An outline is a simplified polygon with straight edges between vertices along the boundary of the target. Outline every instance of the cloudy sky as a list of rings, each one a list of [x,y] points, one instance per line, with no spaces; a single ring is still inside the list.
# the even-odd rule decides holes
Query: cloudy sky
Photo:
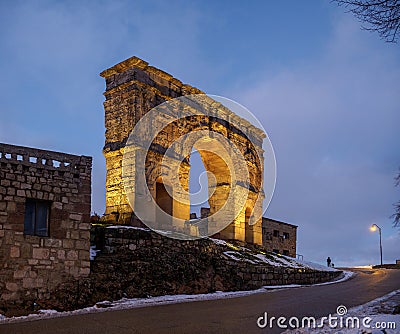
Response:
[[[98,74],[103,70],[133,55],[137,56],[208,93],[224,96],[244,104],[260,121],[268,133],[274,147],[277,161],[277,182],[274,197],[267,211],[267,216],[299,225],[298,250],[306,259],[324,263],[327,256],[331,257],[336,266],[373,264],[379,261],[379,236],[367,229],[373,222],[383,227],[384,261],[391,262],[400,258],[400,230],[393,228],[389,217],[393,212],[393,205],[400,197],[400,189],[394,187],[394,178],[400,165],[400,137],[398,128],[400,121],[400,46],[382,42],[377,35],[361,30],[356,19],[328,1],[252,1],[250,5],[240,1],[115,1],[34,1],[0,1],[0,142],[94,156],[93,187],[93,211],[104,213],[105,162],[101,152],[104,143],[103,80]]]

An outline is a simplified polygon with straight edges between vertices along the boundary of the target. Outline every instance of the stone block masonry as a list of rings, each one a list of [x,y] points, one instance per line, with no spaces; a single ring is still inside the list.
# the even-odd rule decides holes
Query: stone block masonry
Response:
[[[92,236],[96,241],[99,251],[92,264],[90,289],[85,291],[81,286],[80,291],[87,294],[87,300],[91,300],[91,304],[104,300],[115,300],[125,297],[130,298],[163,295],[208,293],[218,291],[252,290],[267,285],[298,284],[312,284],[325,282],[336,278],[343,273],[339,271],[321,271],[310,269],[301,270],[291,267],[281,267],[247,261],[245,257],[241,260],[235,260],[225,254],[233,249],[226,245],[236,248],[238,244],[227,244],[206,238],[193,241],[181,241],[168,238],[146,229],[115,227],[95,227],[92,231]],[[257,245],[247,245],[256,253],[265,250]]]
[[[0,143],[0,309],[6,310],[22,303],[26,305],[39,299],[49,298],[53,290],[62,283],[88,276],[90,271],[90,227],[92,158],[5,144]]]
[[[262,222],[263,246],[267,249],[276,253],[280,253],[284,255],[288,255],[292,257],[296,257],[297,237],[297,225],[290,224],[272,219],[263,217]]]
[[[261,218],[251,225],[249,223],[252,212],[258,213],[262,211],[262,201],[257,201],[258,197],[263,198],[262,181],[264,162],[262,144],[266,133],[220,104],[213,106],[213,117],[206,114],[181,118],[171,123],[158,133],[147,155],[145,173],[148,190],[162,210],[171,216],[184,220],[190,219],[190,206],[186,201],[188,195],[174,188],[163,179],[161,164],[165,151],[169,148],[180,138],[197,131],[207,131],[214,135],[219,135],[230,141],[242,154],[246,164],[249,180],[237,180],[248,191],[244,206],[238,204],[241,198],[238,194],[230,212],[233,216],[235,206],[240,207],[240,212],[230,219],[231,224],[214,236],[222,239],[243,241],[262,245]],[[140,183],[132,183],[133,192],[127,194],[124,186],[122,172],[122,162],[128,137],[136,125],[150,110],[171,99],[184,96],[204,93],[198,89],[183,83],[169,74],[152,66],[137,57],[132,57],[104,71],[100,74],[106,81],[104,108],[105,112],[105,145],[103,151],[106,161],[107,174],[106,181],[106,216],[108,221],[120,224],[139,225],[135,215],[135,207],[142,206],[141,199],[128,201],[128,195],[136,199],[141,191]],[[216,225],[212,216],[222,208],[227,200],[229,192],[235,181],[227,171],[229,167],[222,158],[202,148],[197,148],[206,170],[214,175],[216,180],[214,186],[209,181],[210,195],[209,201],[210,209],[209,229]],[[190,162],[186,159],[180,166],[179,179],[184,190],[189,190],[189,180]],[[177,232],[182,232],[183,227],[174,225]],[[156,223],[162,225],[161,219],[153,218]],[[233,124],[241,124],[240,129]],[[166,113],[160,118],[168,117]],[[178,116],[178,110],[173,111]],[[156,227],[162,230],[163,226]],[[168,187],[171,191],[165,191]]]
[[[147,262],[146,266],[154,266],[154,270],[161,271],[166,267],[172,274],[163,273],[162,277],[166,278],[175,274],[188,277],[193,274],[192,270],[197,271],[200,277],[192,276],[193,282],[187,281],[188,285],[192,284],[201,277],[200,272],[209,273],[214,272],[214,277],[208,276],[209,279],[204,279],[204,284],[209,285],[210,292],[215,289],[224,291],[237,290],[245,290],[258,288],[264,285],[299,284],[310,284],[319,283],[331,280],[340,274],[340,271],[329,271],[325,272],[308,269],[300,272],[296,269],[284,266],[276,267],[266,265],[254,264],[248,261],[234,261],[222,254],[233,250],[222,243],[213,241],[207,238],[194,241],[179,241],[162,236],[150,230],[130,228],[105,228],[103,232],[96,231],[95,234],[99,233],[104,236],[102,251],[96,259],[93,274],[106,272],[106,267],[97,271],[108,259],[114,258],[112,266],[118,266],[118,261],[126,272],[130,266],[134,272],[141,263]],[[255,245],[245,245],[256,251],[265,251],[262,247]],[[178,278],[171,277],[171,284],[177,284]],[[208,292],[205,288],[190,293]],[[186,266],[192,274],[182,272]],[[236,249],[240,243],[229,244]],[[123,271],[116,268],[113,273],[119,273]],[[123,261],[128,261],[130,265],[123,265]],[[202,267],[206,262],[208,267]],[[147,285],[137,285],[142,288]],[[114,260],[118,256],[120,260]],[[137,265],[132,265],[137,261]],[[146,278],[150,279],[151,275]]]
[[[145,228],[118,226],[107,227],[95,224],[91,230],[92,243],[96,245],[96,256],[92,259],[90,276],[63,283],[46,300],[38,300],[39,307],[64,311],[72,310],[90,306],[105,300],[113,301],[117,299],[180,294],[197,294],[224,291],[253,290],[265,285],[298,284],[311,284],[325,282],[336,278],[341,275],[342,271],[320,271],[309,268],[303,269],[292,267],[276,266],[262,262],[256,263],[254,255],[265,250],[259,245],[246,245],[247,250],[240,259],[226,255],[240,249],[240,242],[230,243],[207,238],[193,241],[183,241],[170,239]],[[11,282],[10,288],[17,288]]]

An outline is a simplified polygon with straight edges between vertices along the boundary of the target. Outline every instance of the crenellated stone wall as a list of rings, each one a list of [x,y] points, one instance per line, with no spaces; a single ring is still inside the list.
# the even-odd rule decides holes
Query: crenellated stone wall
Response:
[[[5,144],[0,143],[0,309],[10,307],[14,304],[49,298],[52,290],[61,283],[88,276],[90,271],[90,227],[92,158]],[[39,220],[48,224],[46,228],[29,230],[29,226],[37,224]],[[39,217],[39,205],[42,209],[41,214],[47,217]],[[32,210],[32,214],[26,211]]]

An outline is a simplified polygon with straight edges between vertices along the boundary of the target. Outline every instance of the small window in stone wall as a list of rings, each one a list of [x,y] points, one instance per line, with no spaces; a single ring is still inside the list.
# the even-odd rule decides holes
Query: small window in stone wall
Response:
[[[283,255],[288,256],[289,255],[289,251],[287,250],[283,250]]]
[[[39,200],[31,199],[27,199],[25,207],[24,232],[25,235],[31,235],[42,236],[44,237],[49,236],[49,217],[51,202]]]
[[[277,254],[279,254],[279,250],[277,249],[273,249],[273,252]]]
[[[285,232],[283,234],[283,238],[285,239],[289,239],[289,233]]]
[[[274,230],[273,233],[274,238],[275,237],[279,237],[279,230]]]

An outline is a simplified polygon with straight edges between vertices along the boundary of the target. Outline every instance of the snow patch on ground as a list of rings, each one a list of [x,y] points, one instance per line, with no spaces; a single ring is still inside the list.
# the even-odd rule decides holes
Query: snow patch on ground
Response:
[[[114,225],[106,227],[108,229],[131,229],[147,231],[147,232],[152,231],[148,228],[138,227],[133,226],[121,225]]]
[[[90,249],[90,260],[93,261],[97,254],[100,250],[97,250],[95,246],[91,246]]]
[[[283,289],[301,287],[319,286],[326,285],[334,284],[338,283],[343,282],[353,277],[356,273],[348,271],[343,271],[343,274],[339,279],[322,283],[307,285],[292,284],[288,285],[278,285],[264,286],[263,288],[268,290]]]
[[[59,313],[58,311],[50,309],[51,310],[39,310],[38,313],[41,314],[46,314],[50,315]]]
[[[73,311],[63,312],[59,312],[55,310],[39,310],[38,313],[25,316],[15,317],[8,318],[0,314],[0,323],[9,323],[29,321],[75,315],[102,312],[117,310],[130,309],[150,306],[161,305],[207,300],[234,298],[246,296],[254,294],[271,292],[274,290],[292,288],[299,288],[343,282],[353,276],[354,272],[344,272],[343,277],[339,280],[312,285],[299,285],[295,284],[275,286],[265,286],[256,290],[225,292],[218,291],[214,293],[191,295],[170,295],[145,298],[135,298],[131,299],[125,298],[113,302],[109,301],[102,301],[93,306]]]
[[[272,266],[279,267],[283,267],[297,269],[308,269],[320,271],[337,271],[337,269],[319,264],[307,261],[300,260],[283,255],[270,252],[258,252],[249,249],[245,247],[237,246],[231,244],[223,240],[207,238],[216,244],[224,246],[231,248],[232,249],[223,253],[226,257],[236,261],[242,261],[247,262],[253,264],[266,264]]]
[[[230,259],[237,261],[241,261],[242,260],[249,263],[253,264],[257,264],[258,262],[259,261],[254,261],[249,258],[244,258],[240,253],[233,251],[227,251],[222,253]]]
[[[211,238],[210,238],[206,238],[209,240],[215,243],[216,244],[226,246],[229,244],[224,240]]]
[[[329,267],[319,264],[308,261],[298,260],[294,260],[301,265],[305,266],[312,269],[323,271],[337,271],[337,269],[330,267]]]
[[[330,328],[327,323],[322,328],[308,329],[304,328],[287,330],[282,333],[287,334],[304,334],[311,333],[316,334],[318,333],[329,334],[393,334],[400,333],[400,314],[391,314],[391,313],[395,306],[399,304],[400,298],[400,290],[396,290],[384,296],[371,301],[365,304],[349,309],[346,314],[342,316],[345,324],[346,317],[357,317],[362,325],[362,319],[367,317],[371,318],[371,322],[366,324],[371,327],[366,328],[361,325],[359,328]],[[320,319],[318,319],[317,324],[320,323]],[[338,316],[336,313],[334,316]]]

